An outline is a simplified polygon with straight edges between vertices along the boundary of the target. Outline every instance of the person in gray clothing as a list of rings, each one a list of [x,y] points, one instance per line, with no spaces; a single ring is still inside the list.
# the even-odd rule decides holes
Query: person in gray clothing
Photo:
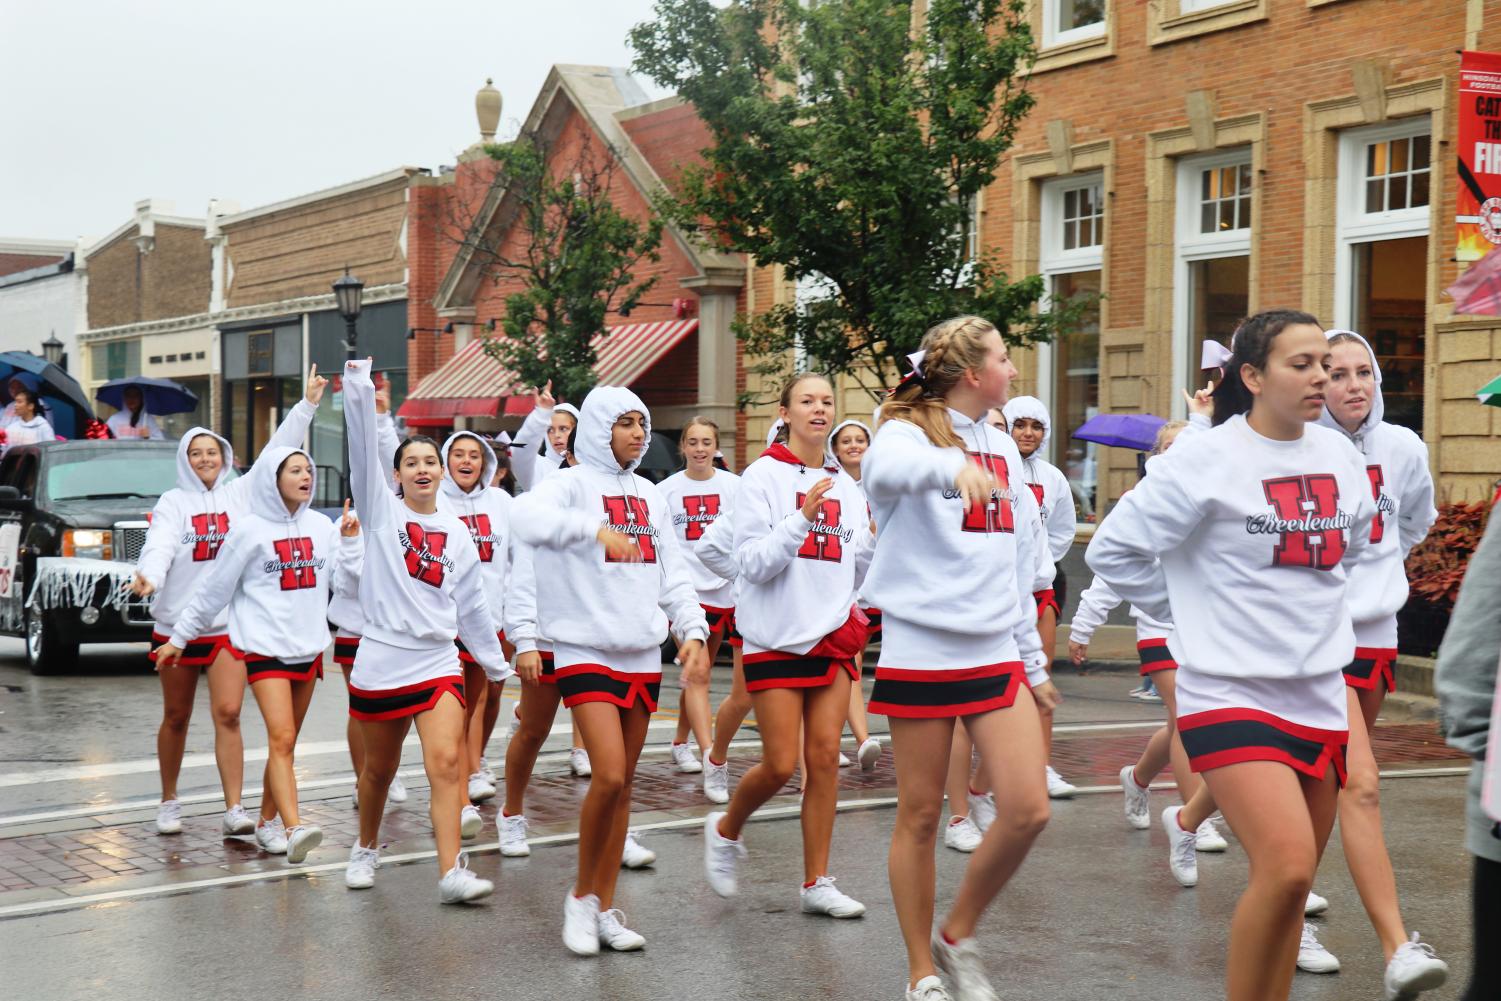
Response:
[[[1440,704],[1441,726],[1450,745],[1474,758],[1468,786],[1466,848],[1476,857],[1472,889],[1474,964],[1471,982],[1462,1001],[1479,1001],[1501,996],[1501,959],[1493,945],[1501,940],[1501,834],[1496,823],[1481,808],[1482,779],[1501,650],[1501,518],[1492,515],[1481,543],[1471,558],[1438,658],[1434,685]]]

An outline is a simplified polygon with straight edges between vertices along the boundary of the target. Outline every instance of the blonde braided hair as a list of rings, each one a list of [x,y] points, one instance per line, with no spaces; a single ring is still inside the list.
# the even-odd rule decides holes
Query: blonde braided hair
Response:
[[[948,414],[946,396],[959,382],[967,370],[978,370],[983,366],[986,356],[985,337],[997,329],[987,320],[979,316],[965,315],[945,320],[929,329],[920,344],[924,354],[921,376],[906,380],[893,391],[889,399],[880,409],[880,423],[895,419],[908,421],[922,429],[930,442],[939,447],[965,447],[965,443],[954,430]]]

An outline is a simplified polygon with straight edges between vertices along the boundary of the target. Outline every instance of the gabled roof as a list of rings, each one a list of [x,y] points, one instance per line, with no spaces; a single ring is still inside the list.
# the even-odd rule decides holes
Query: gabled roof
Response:
[[[650,201],[666,186],[620,124],[619,114],[649,102],[646,94],[625,68],[579,65],[553,65],[522,130],[551,140],[561,131],[570,106],[580,114],[592,130],[615,150],[626,177]],[[516,215],[515,197],[505,187],[501,177],[491,186],[471,228],[471,238],[465,240],[439,287],[434,303],[439,312],[472,306],[484,273],[481,265],[475,261],[473,247],[504,232]],[[741,256],[707,249],[670,224],[666,230],[701,275],[715,277],[721,285],[743,282],[744,264]]]

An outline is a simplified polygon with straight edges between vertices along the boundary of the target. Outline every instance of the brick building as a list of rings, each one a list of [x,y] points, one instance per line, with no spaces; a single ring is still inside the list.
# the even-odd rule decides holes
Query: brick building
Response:
[[[657,275],[658,283],[629,317],[611,316],[597,349],[599,381],[633,386],[652,409],[654,426],[670,438],[693,413],[706,413],[720,423],[727,453],[736,438],[737,345],[730,326],[737,311],[743,310],[744,259],[704,249],[670,226],[664,235],[659,262],[644,262],[635,276]],[[644,219],[651,215],[651,200],[709,140],[705,128],[691,109],[675,98],[652,103],[626,71],[602,66],[554,66],[527,118],[524,130],[544,136],[555,170],[570,169],[585,141],[600,155],[614,156],[618,168],[611,191],[612,202],[625,214]],[[508,275],[495,280],[468,247],[439,236],[439,249],[448,259],[432,298],[432,319],[413,325],[443,332],[418,331],[413,347],[414,392],[401,411],[408,423],[452,426],[456,414],[477,427],[513,426],[532,404],[508,372],[484,354],[480,340],[504,312],[504,298],[519,287]],[[493,174],[470,174],[487,163],[482,152],[472,151],[459,166],[453,182],[433,192],[436,212],[453,214],[440,206],[444,198],[470,208],[469,240],[515,251],[524,237],[514,225],[513,199]],[[431,364],[437,368],[417,386],[414,378]]]
[[[61,343],[65,361],[77,368],[76,332],[86,326],[83,272],[76,268],[79,246],[73,241],[0,239],[0,351],[21,350],[41,355],[43,343],[54,337]]]

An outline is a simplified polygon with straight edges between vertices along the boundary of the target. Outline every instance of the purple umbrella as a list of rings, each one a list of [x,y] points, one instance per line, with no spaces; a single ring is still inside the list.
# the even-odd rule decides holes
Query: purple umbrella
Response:
[[[1148,414],[1102,414],[1089,418],[1071,437],[1103,445],[1129,448],[1141,451],[1150,451],[1154,446],[1157,432],[1167,421],[1163,418]]]

